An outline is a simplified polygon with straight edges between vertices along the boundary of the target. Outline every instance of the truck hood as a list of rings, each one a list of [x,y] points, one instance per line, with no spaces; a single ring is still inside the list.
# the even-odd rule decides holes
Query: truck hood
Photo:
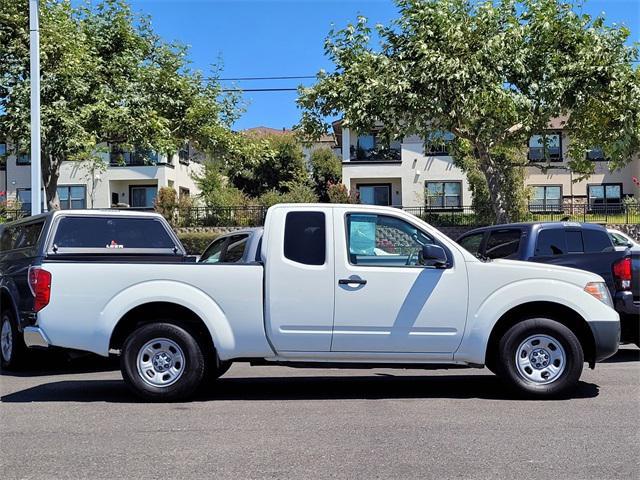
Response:
[[[568,267],[516,260],[497,259],[486,263],[503,272],[509,272],[509,276],[515,280],[514,276],[520,279],[539,279],[560,280],[568,282],[582,288],[589,282],[605,282],[605,280],[600,276],[591,272]]]

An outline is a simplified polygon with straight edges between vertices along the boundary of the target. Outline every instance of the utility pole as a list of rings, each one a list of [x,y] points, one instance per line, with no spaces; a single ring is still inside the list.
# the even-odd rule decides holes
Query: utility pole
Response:
[[[42,182],[41,159],[40,91],[40,72],[39,23],[38,0],[29,0],[30,48],[30,84],[31,90],[30,105],[31,127],[31,143],[30,147],[31,163],[31,214],[34,215],[41,213],[42,196],[41,187]]]

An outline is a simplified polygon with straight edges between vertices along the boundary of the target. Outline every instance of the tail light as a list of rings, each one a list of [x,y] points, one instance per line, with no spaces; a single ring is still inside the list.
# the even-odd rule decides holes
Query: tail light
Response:
[[[630,290],[631,288],[632,270],[631,257],[626,257],[619,260],[613,264],[613,274],[616,285],[617,288],[623,290]]]
[[[51,273],[40,267],[30,267],[28,274],[29,287],[34,298],[34,306],[33,308],[34,312],[38,312],[48,305],[50,300],[51,288]]]

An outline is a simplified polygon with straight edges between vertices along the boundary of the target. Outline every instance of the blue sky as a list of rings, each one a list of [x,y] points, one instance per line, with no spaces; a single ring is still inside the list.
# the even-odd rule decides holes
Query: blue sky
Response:
[[[189,0],[131,0],[132,9],[150,16],[154,30],[166,40],[180,42],[190,46],[190,57],[195,68],[208,72],[211,64],[222,58],[224,65],[223,77],[313,76],[321,68],[331,70],[332,66],[323,53],[324,40],[332,25],[341,28],[361,14],[369,18],[371,23],[387,23],[396,16],[395,5],[389,0]],[[244,99],[248,104],[246,113],[234,126],[238,129],[263,126],[288,129],[298,121],[300,113],[295,104],[296,92],[245,92]],[[608,23],[624,23],[632,30],[632,41],[640,41],[640,0],[587,0],[583,12],[593,14],[605,12]],[[313,80],[236,81],[241,88],[282,88],[295,87],[301,82],[312,82]],[[229,86],[234,86],[230,81],[224,83]]]

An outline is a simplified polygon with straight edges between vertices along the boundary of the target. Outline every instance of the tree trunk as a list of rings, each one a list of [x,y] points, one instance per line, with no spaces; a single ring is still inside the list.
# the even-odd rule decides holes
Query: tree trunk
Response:
[[[505,184],[503,174],[493,161],[490,154],[487,149],[482,146],[478,146],[477,149],[479,160],[479,167],[487,181],[489,195],[491,202],[491,206],[497,224],[508,223],[511,221],[509,208],[504,193]]]
[[[57,191],[57,187],[61,164],[61,160],[55,158],[49,151],[45,150],[44,152],[42,166],[42,175],[48,210],[60,210],[60,205]]]

